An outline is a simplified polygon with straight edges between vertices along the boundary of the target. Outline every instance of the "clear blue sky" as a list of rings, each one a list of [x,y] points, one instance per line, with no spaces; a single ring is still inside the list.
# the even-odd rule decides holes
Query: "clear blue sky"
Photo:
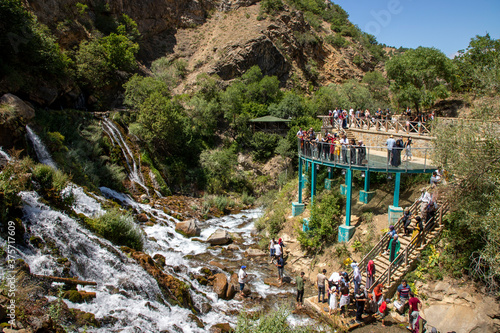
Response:
[[[459,0],[363,0],[332,0],[332,2],[338,4],[349,14],[349,18],[352,23],[358,25],[362,31],[375,35],[379,43],[383,43],[389,46],[415,48],[419,46],[434,47],[451,57],[459,50],[467,47],[471,39],[477,35],[483,36],[488,32],[492,38],[500,39],[500,0],[475,0],[471,1]]]

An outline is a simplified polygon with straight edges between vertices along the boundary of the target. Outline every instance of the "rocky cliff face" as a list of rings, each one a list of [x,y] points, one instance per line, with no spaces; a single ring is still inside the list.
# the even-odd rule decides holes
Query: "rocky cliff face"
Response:
[[[147,64],[160,57],[167,56],[172,59],[184,59],[188,64],[188,75],[178,88],[176,92],[188,92],[199,73],[217,74],[226,81],[239,76],[254,65],[259,65],[264,75],[276,75],[284,86],[298,86],[307,87],[311,81],[318,85],[341,82],[351,78],[360,79],[366,71],[373,70],[377,63],[355,42],[344,48],[336,48],[325,42],[325,36],[332,35],[329,24],[325,23],[320,29],[313,30],[304,18],[301,12],[288,7],[275,16],[262,16],[258,0],[199,0],[195,1],[151,0],[144,1],[128,0],[110,1],[106,2],[94,0],[25,0],[25,5],[38,16],[39,21],[49,26],[57,37],[61,46],[67,48],[73,48],[83,39],[87,38],[92,34],[84,20],[93,20],[96,24],[99,20],[117,18],[125,13],[136,21],[142,35],[140,57],[143,62]],[[355,55],[362,56],[362,64],[354,65],[353,60]],[[81,4],[88,6],[82,15]]]

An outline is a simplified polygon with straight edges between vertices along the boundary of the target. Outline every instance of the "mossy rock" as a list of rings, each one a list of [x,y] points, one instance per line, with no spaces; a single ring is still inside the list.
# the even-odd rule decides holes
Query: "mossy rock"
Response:
[[[69,309],[70,313],[74,316],[75,320],[76,327],[92,326],[97,328],[101,327],[101,326],[100,322],[96,319],[94,314],[92,313],[85,312],[78,309]]]
[[[43,241],[40,237],[36,236],[31,236],[29,240],[30,243],[35,247],[39,249],[42,249],[44,245]]]
[[[68,300],[74,303],[83,303],[83,298],[81,294],[76,290],[69,290],[65,292],[64,291],[63,298]]]
[[[198,317],[193,314],[189,314],[188,317],[194,322],[195,322],[198,328],[204,328],[205,326],[205,325]]]
[[[68,258],[62,257],[60,257],[56,259],[57,262],[62,265],[66,263],[67,261],[68,263]]]
[[[160,254],[155,254],[153,257],[153,258],[158,265],[162,268],[166,265],[165,264],[166,260],[164,256]]]

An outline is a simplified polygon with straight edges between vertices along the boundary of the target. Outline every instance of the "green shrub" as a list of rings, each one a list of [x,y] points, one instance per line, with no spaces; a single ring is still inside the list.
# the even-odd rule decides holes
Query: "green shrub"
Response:
[[[15,208],[21,204],[21,199],[18,195],[19,192],[31,189],[31,174],[30,172],[34,162],[29,158],[25,158],[21,160],[14,159],[3,168],[0,173],[0,222],[5,226],[9,220],[13,220],[15,218],[12,214]]]
[[[272,15],[283,8],[284,4],[281,0],[262,0],[261,3],[261,12],[267,13]]]
[[[341,34],[337,33],[334,35],[327,35],[325,38],[326,42],[332,45],[337,48],[344,48],[348,46],[350,44],[349,43]]]
[[[43,189],[53,189],[57,191],[60,191],[66,187],[69,181],[68,176],[59,170],[56,170],[51,167],[47,165],[41,164],[37,164],[33,169],[33,175],[35,179]]]
[[[353,58],[353,60],[352,60],[355,65],[359,67],[360,66],[362,65],[364,61],[362,56],[361,56],[358,54],[356,54]]]
[[[128,72],[135,70],[136,66],[135,56],[139,49],[139,45],[133,42],[125,36],[118,34],[112,33],[108,36],[103,37],[81,42],[75,56],[77,75],[81,79],[93,89],[97,92],[100,89],[115,82],[118,76],[115,75],[117,71]]]
[[[244,192],[241,197],[241,200],[244,205],[253,205],[255,201],[255,197],[254,197],[246,192]]]
[[[251,315],[245,312],[241,312],[238,318],[237,324],[234,333],[287,333],[296,332],[294,333],[311,332],[315,330],[310,327],[302,326],[293,326],[288,322],[287,318],[292,312],[290,308],[284,306],[270,311],[263,312],[256,316],[253,314]]]
[[[279,142],[280,136],[276,134],[269,134],[262,132],[256,132],[253,136],[251,142],[251,147],[253,148],[252,153],[253,158],[258,161],[265,161],[271,158],[274,154],[274,152]]]
[[[212,193],[220,193],[227,189],[234,173],[237,162],[237,156],[231,149],[217,149],[213,150],[205,150],[200,155],[200,163],[207,175],[207,183],[208,190]]]
[[[341,223],[342,205],[343,199],[338,192],[325,191],[319,195],[316,195],[312,209],[309,224],[310,231],[305,232],[299,231],[298,241],[304,249],[310,252],[319,251],[337,240],[338,231],[338,227]]]
[[[322,28],[322,23],[319,17],[313,13],[307,11],[307,12],[304,13],[304,19],[315,29],[313,30],[320,31]]]
[[[123,212],[119,209],[115,208],[96,218],[86,220],[86,223],[89,227],[93,231],[117,245],[123,245],[141,251],[143,248],[143,237],[140,228],[136,226],[131,215],[127,212]]]

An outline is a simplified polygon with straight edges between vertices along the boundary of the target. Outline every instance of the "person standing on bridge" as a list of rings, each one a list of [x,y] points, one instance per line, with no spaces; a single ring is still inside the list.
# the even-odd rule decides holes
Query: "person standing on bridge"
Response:
[[[391,160],[392,156],[392,151],[396,142],[393,135],[390,135],[389,139],[386,140],[387,150],[387,165],[390,165]]]
[[[362,140],[359,140],[358,142],[357,151],[358,149],[357,160],[357,164],[359,165],[363,165],[363,160],[367,159],[366,158],[366,146],[364,145]]]
[[[412,138],[410,137],[409,136],[407,140],[404,144],[405,151],[404,160],[405,161],[411,161],[412,155],[411,150],[412,142]]]
[[[403,138],[402,136],[397,140],[395,142],[392,152],[392,163],[391,163],[393,167],[399,167],[399,166],[401,163],[401,153],[404,146]]]
[[[351,139],[350,142],[349,146],[350,152],[350,164],[355,164],[356,162],[356,144],[355,139]]]
[[[347,151],[347,147],[349,143],[349,142],[345,133],[340,141],[340,142],[342,149],[342,163],[347,164],[348,164]]]

